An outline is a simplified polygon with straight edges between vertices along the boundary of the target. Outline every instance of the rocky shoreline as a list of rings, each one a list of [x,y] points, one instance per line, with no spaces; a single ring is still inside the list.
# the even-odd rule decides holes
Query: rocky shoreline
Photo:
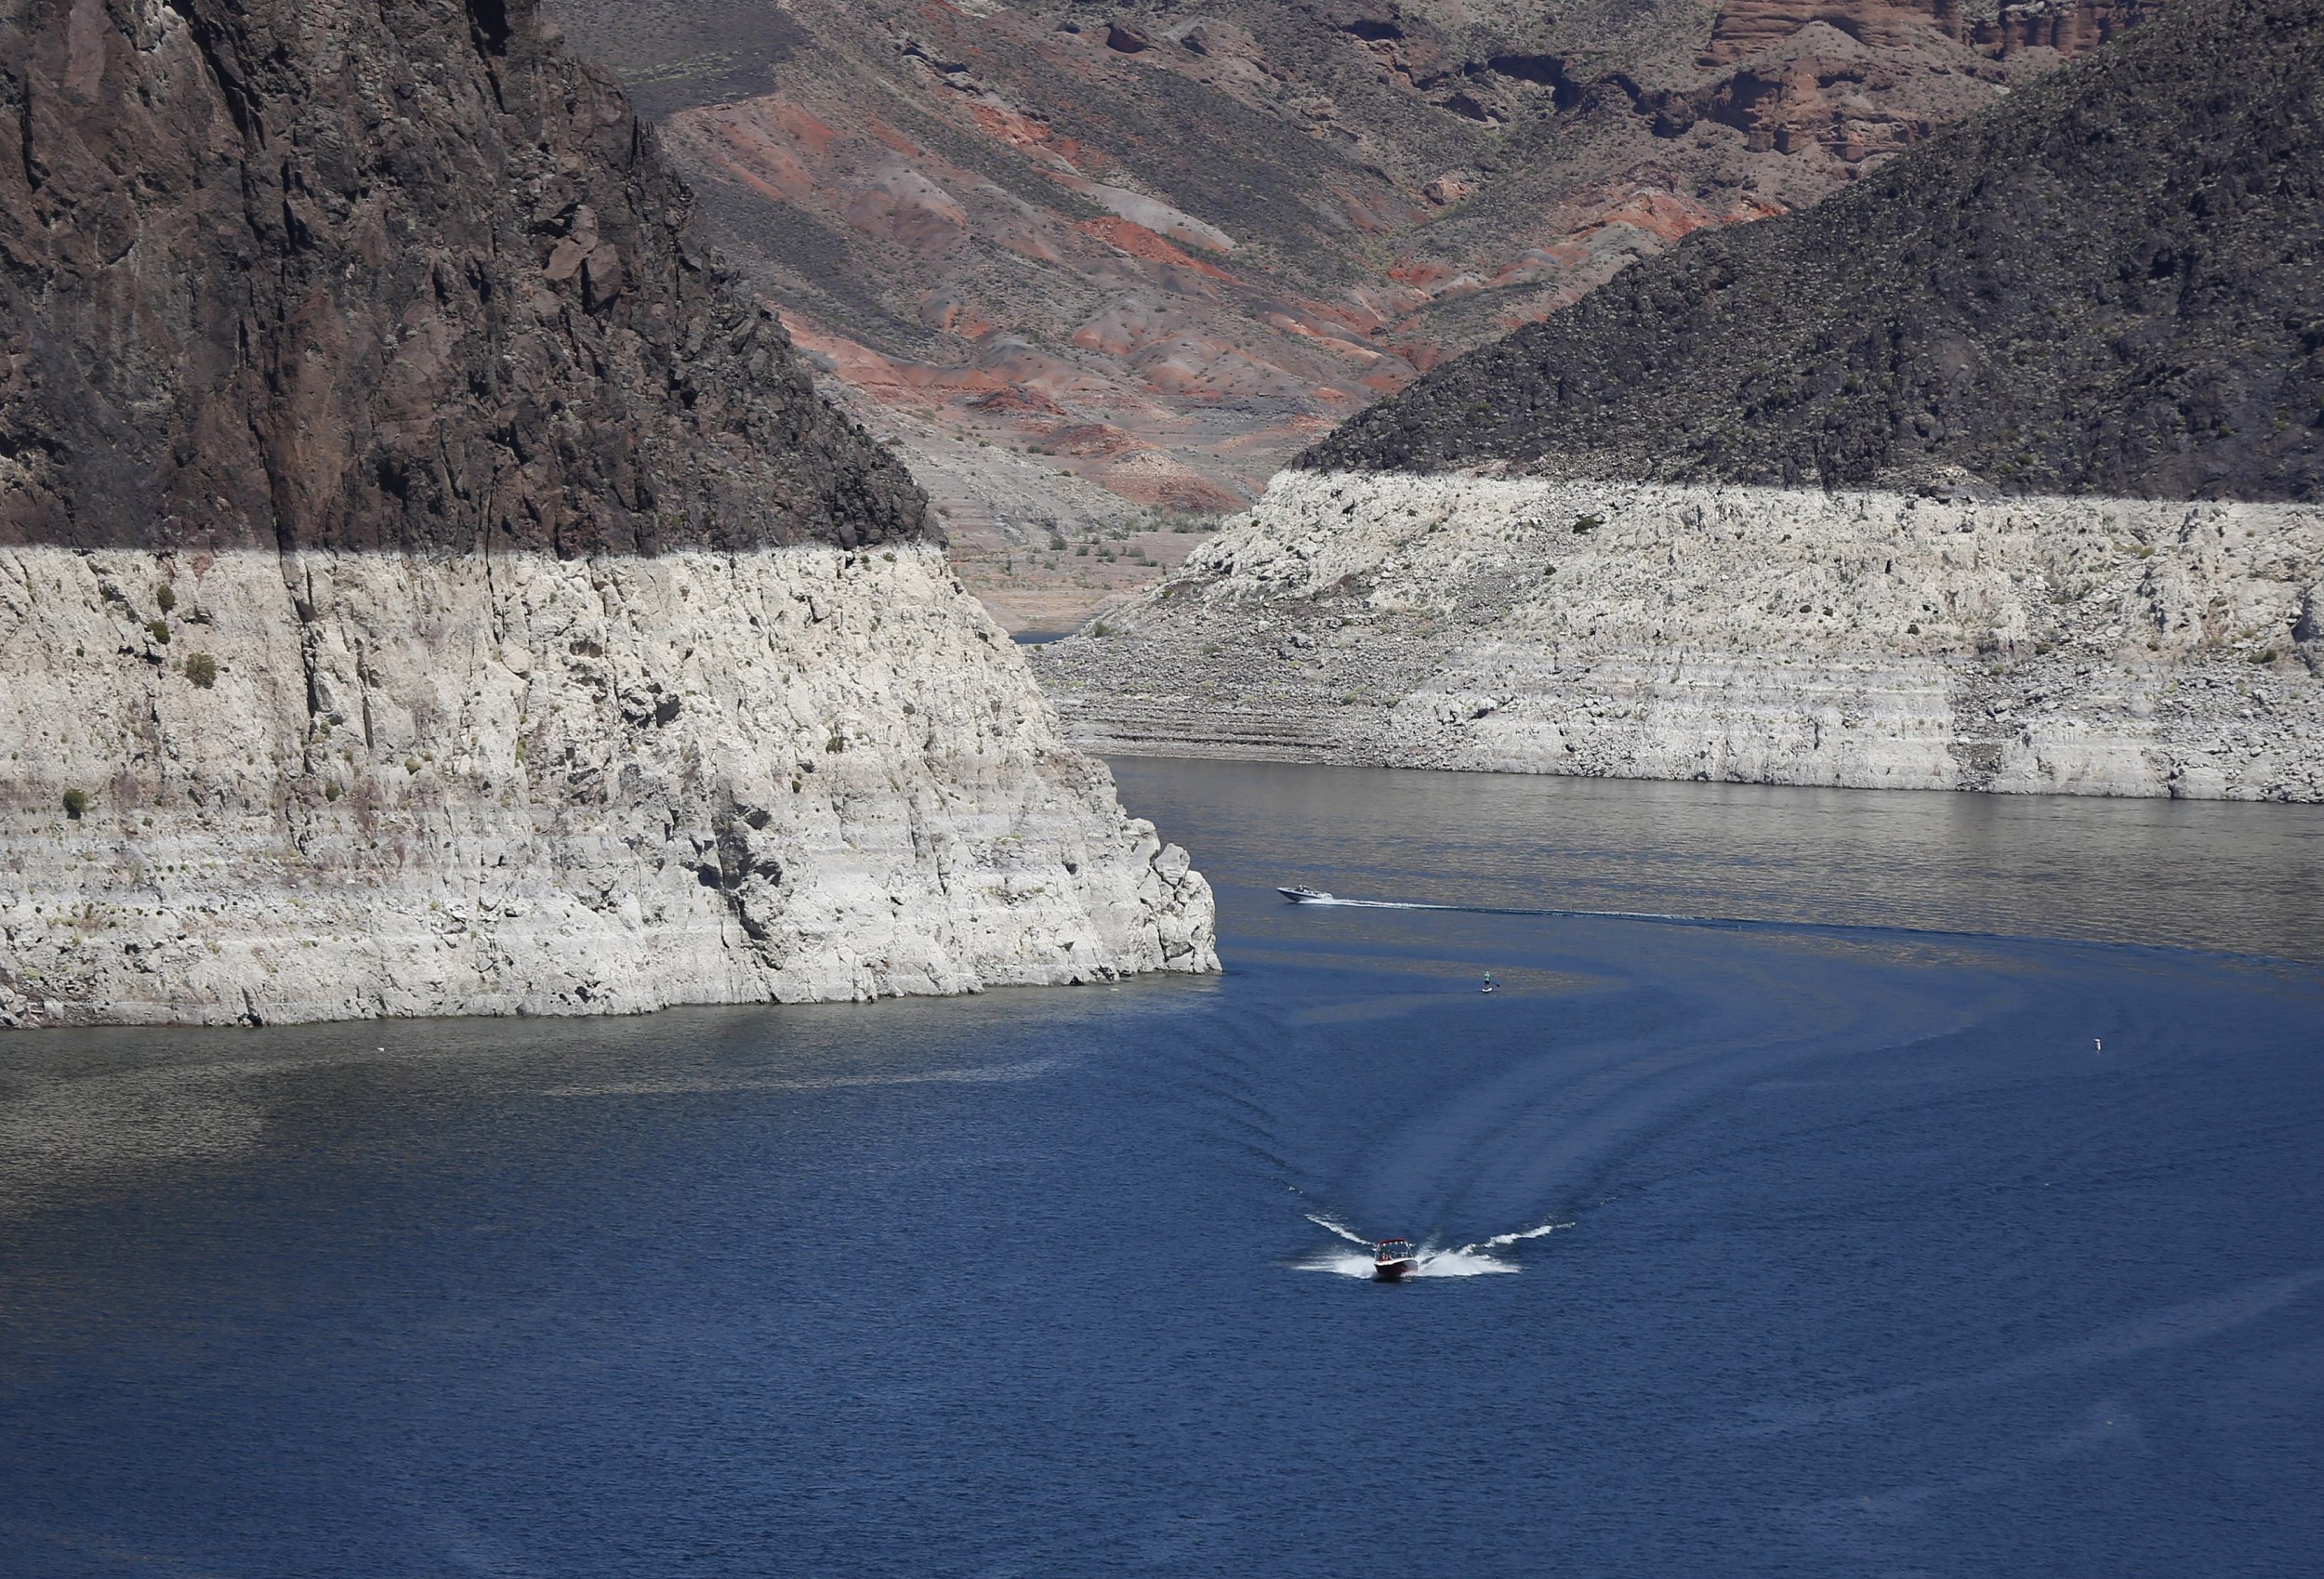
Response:
[[[635,558],[0,547],[0,1024],[282,1022],[393,1015],[634,1012],[677,1004],[849,999],[1216,969],[1209,889],[1181,850],[1118,809],[1104,767],[1064,747],[1012,644],[954,581],[931,545],[871,550],[804,547]]]
[[[1555,481],[1459,475],[1285,472],[1263,499],[1159,587],[1073,638],[1035,651],[1034,664],[1076,744],[1096,751],[1789,784],[2324,801],[2324,507],[2076,498],[1948,499],[1900,493]]]

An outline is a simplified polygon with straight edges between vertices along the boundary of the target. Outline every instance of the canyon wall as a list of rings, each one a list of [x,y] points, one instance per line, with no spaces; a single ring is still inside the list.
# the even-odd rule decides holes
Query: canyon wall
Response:
[[[1118,810],[1103,767],[1065,749],[1012,647],[925,546],[854,553],[826,546],[595,558],[0,548],[0,1023],[295,1020],[377,1015],[620,1012],[686,1003],[845,998],[1112,979],[1143,969],[1214,969],[1208,890],[1182,852]]]
[[[2324,507],[2075,498],[1952,499],[1891,493],[1294,471],[1169,582],[1093,628],[1040,651],[1036,665],[1076,742],[1099,750],[1719,782],[2308,801],[2324,800]]]
[[[1116,801],[1103,768],[1064,750],[1019,657],[944,566],[923,495],[896,460],[817,395],[782,325],[696,246],[689,197],[610,78],[564,56],[527,0],[17,0],[0,7],[0,1023],[284,1020],[373,1014],[628,1011],[674,1003],[865,996],[1214,967],[1208,888]]]

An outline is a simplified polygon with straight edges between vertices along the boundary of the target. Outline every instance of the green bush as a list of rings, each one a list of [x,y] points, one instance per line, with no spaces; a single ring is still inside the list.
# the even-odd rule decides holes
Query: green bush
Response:
[[[1595,513],[1578,516],[1571,524],[1571,531],[1576,534],[1586,533],[1604,524],[1603,516]]]
[[[173,589],[165,585],[156,589],[155,601],[160,611],[165,615],[174,610],[177,600]]]
[[[148,623],[145,628],[152,640],[158,645],[167,645],[171,638],[166,622],[159,618]]]
[[[214,687],[218,673],[218,666],[213,656],[204,651],[189,654],[185,664],[185,676],[196,687],[206,690]]]
[[[88,797],[85,792],[77,788],[67,788],[61,795],[61,807],[70,820],[78,821],[83,818],[88,804]]]
[[[1091,625],[1091,633],[1094,637],[1103,638],[1108,638],[1115,634],[1114,627],[1104,622],[1101,621]]]

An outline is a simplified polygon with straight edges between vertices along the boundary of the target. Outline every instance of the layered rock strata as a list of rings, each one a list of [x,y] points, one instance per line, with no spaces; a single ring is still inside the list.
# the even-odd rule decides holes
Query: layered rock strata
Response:
[[[954,584],[936,550],[808,547],[641,558],[42,548],[0,549],[0,1023],[288,1021],[378,1015],[621,1012],[674,1004],[847,998],[1214,968],[1208,889],[1183,853],[1118,810],[1103,766],[1066,750],[1010,643]]]
[[[1036,666],[1077,743],[1111,751],[1768,783],[2314,801],[2324,798],[2324,509],[2304,506],[2042,498],[1948,501],[1905,493],[1286,472],[1258,507],[1192,558],[1182,573],[1098,626],[1039,651]]]

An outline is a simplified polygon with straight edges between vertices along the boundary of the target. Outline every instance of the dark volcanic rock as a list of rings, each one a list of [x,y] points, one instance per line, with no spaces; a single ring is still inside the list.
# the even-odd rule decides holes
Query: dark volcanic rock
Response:
[[[2120,41],[1896,161],[1809,213],[1695,238],[1618,276],[1570,309],[1446,365],[1343,427],[1301,457],[1303,467],[1425,470],[1499,459],[1553,476],[1851,485],[1960,482],[1961,470],[2010,492],[2308,500],[2324,487],[2324,0],[2185,0]]]
[[[610,78],[563,57],[524,0],[6,0],[0,7],[0,541],[76,545],[554,550],[561,555],[909,538],[924,532],[926,503],[903,468],[816,396],[778,321],[728,287],[685,238],[689,199]]]

